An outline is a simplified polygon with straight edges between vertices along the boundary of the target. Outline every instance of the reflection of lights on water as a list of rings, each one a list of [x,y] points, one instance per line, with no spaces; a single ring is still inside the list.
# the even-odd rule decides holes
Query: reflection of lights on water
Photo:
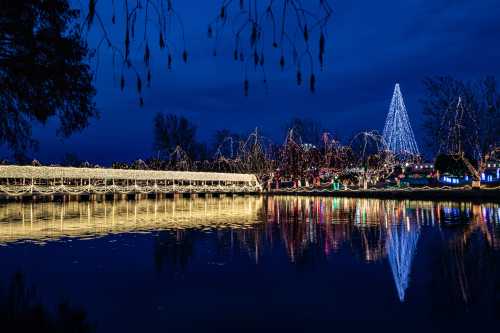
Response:
[[[400,301],[403,302],[405,298],[405,293],[409,283],[412,263],[420,233],[418,224],[411,228],[408,220],[407,219],[406,228],[396,225],[392,226],[386,240],[386,246],[388,257],[394,280]]]
[[[84,203],[73,202],[28,204],[12,203],[0,206],[0,244],[24,240],[43,241],[68,237],[87,237],[118,233],[152,231],[166,229],[217,228],[248,228],[259,222],[258,215],[262,208],[263,198],[257,197],[235,197],[237,198],[160,200],[118,201],[107,203],[88,202]],[[26,226],[26,209],[30,211],[29,217],[30,227]]]
[[[356,258],[365,261],[378,261],[388,258],[399,298],[403,301],[408,287],[412,261],[418,240],[421,226],[444,226],[449,222],[458,221],[468,226],[459,230],[480,230],[493,248],[500,248],[498,229],[500,207],[496,204],[479,204],[444,202],[382,200],[368,199],[301,197],[249,197],[164,200],[143,200],[137,201],[48,203],[32,204],[11,203],[0,206],[0,244],[26,240],[40,242],[67,237],[95,237],[110,234],[134,232],[149,232],[158,230],[236,228],[245,234],[241,241],[248,243],[248,253],[255,257],[255,262],[259,262],[259,256],[265,256],[265,246],[282,242],[291,261],[295,262],[311,247],[318,246],[326,257],[345,249],[353,252]]]

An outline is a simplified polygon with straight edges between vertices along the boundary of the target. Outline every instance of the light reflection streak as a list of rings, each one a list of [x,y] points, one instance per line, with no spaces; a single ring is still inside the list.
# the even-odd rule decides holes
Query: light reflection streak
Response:
[[[163,200],[115,201],[107,203],[89,202],[39,203],[35,204],[11,203],[0,206],[0,244],[22,241],[44,242],[69,237],[87,238],[121,233],[136,232],[148,232],[169,229],[232,228],[249,228],[260,221],[258,214],[262,211],[263,197],[229,197],[228,198]],[[26,226],[26,211],[29,211],[29,227]]]
[[[409,221],[407,221],[406,225],[393,225],[389,230],[386,240],[386,246],[388,257],[399,298],[402,303],[405,299],[405,292],[409,285],[409,280],[413,258],[416,250],[417,244],[420,234],[419,225],[417,224],[410,225]]]

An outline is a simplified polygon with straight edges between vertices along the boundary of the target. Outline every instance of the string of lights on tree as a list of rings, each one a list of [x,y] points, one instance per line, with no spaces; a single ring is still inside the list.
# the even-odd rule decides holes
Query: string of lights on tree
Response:
[[[404,159],[408,157],[416,156],[420,155],[419,151],[405,106],[402,94],[398,82],[395,86],[393,95],[383,131],[383,137],[388,149],[392,152],[399,158]]]

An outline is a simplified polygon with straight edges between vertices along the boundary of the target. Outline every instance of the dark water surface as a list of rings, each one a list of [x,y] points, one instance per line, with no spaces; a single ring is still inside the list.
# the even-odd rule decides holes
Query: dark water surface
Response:
[[[278,328],[288,330],[299,327],[334,327],[328,323],[341,319],[409,320],[432,323],[444,319],[458,320],[473,319],[481,322],[500,319],[500,205],[493,204],[310,197],[236,197],[232,198],[166,199],[136,201],[3,204],[0,208],[0,318],[0,326],[19,331],[35,321],[50,331],[68,331],[76,325],[81,331],[94,330],[99,332],[200,331],[223,330],[235,324],[245,328]]]

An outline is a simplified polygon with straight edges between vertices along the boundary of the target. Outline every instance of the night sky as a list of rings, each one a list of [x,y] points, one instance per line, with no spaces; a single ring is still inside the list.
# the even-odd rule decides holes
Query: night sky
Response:
[[[198,140],[210,140],[215,130],[226,127],[238,133],[247,133],[256,127],[262,128],[265,134],[276,141],[282,141],[285,123],[292,117],[308,117],[318,120],[325,128],[344,139],[361,130],[382,129],[395,83],[400,83],[417,140],[422,146],[421,117],[422,78],[432,75],[450,75],[464,79],[472,79],[490,75],[500,76],[500,0],[444,0],[330,1],[335,11],[328,29],[325,72],[317,73],[317,90],[315,94],[296,86],[294,70],[280,74],[277,58],[274,65],[267,62],[269,90],[266,95],[262,85],[251,81],[249,98],[243,95],[241,65],[231,60],[232,39],[228,37],[223,42],[217,58],[212,56],[213,42],[207,38],[207,24],[216,15],[219,1],[211,0],[183,0],[173,2],[185,23],[187,46],[190,58],[187,65],[181,64],[178,56],[172,72],[166,71],[166,54],[153,51],[152,87],[144,92],[145,107],[139,108],[137,93],[131,88],[121,92],[111,73],[110,57],[103,51],[96,84],[97,90],[96,102],[101,115],[100,119],[93,120],[87,129],[63,141],[55,135],[56,122],[34,127],[34,136],[40,143],[40,150],[33,155],[43,162],[58,161],[67,153],[74,153],[81,159],[108,166],[113,160],[128,161],[152,156],[152,119],[158,111],[186,116],[198,126]],[[96,35],[91,33],[90,46],[96,42]],[[110,16],[105,9],[101,7],[102,16]],[[142,58],[142,52],[134,55],[138,60]]]

